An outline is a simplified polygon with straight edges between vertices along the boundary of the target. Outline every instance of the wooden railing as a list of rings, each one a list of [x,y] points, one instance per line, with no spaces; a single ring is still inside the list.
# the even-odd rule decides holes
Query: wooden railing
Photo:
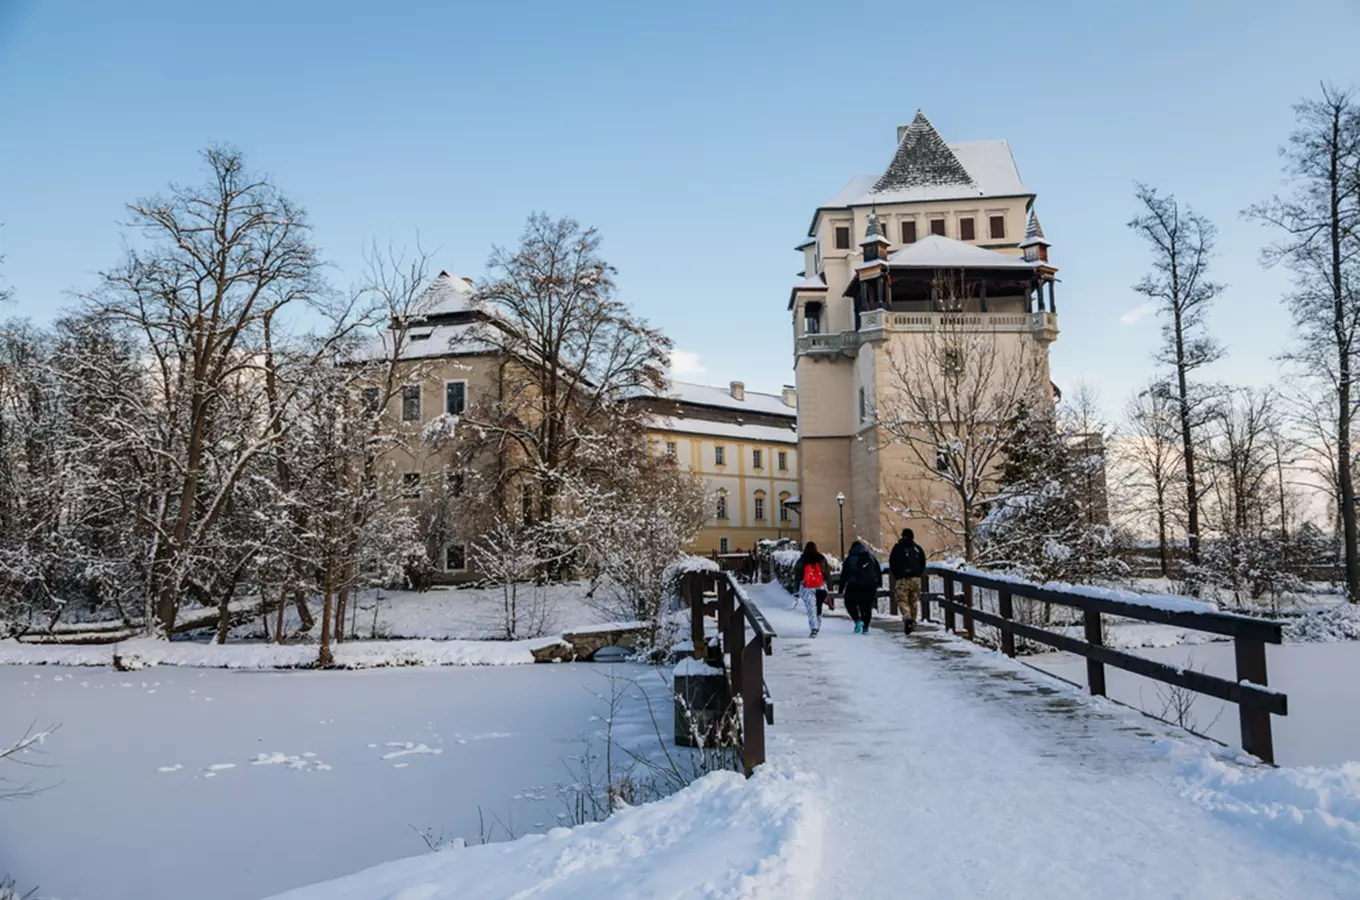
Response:
[[[766,758],[765,725],[773,725],[774,705],[764,681],[763,657],[772,654],[775,632],[730,572],[686,573],[682,586],[682,594],[688,600],[691,611],[691,634],[694,658],[723,668],[727,676],[730,696],[738,705],[743,766],[748,777]],[[711,615],[717,618],[717,645],[710,647],[705,631],[705,619]],[[747,638],[748,625],[752,636]]]
[[[1016,636],[1082,656],[1086,659],[1088,689],[1092,695],[1106,695],[1104,666],[1108,665],[1238,705],[1243,749],[1268,763],[1275,762],[1270,715],[1287,715],[1287,695],[1268,688],[1265,643],[1282,643],[1281,623],[1223,612],[1173,609],[1115,599],[1077,587],[1042,587],[930,563],[923,579],[921,619],[930,621],[932,601],[942,607],[944,628],[952,633],[960,617],[967,637],[974,640],[977,621],[998,628],[1002,652],[1014,658]],[[1167,625],[1232,637],[1235,648],[1236,680],[1228,680],[1186,668],[1178,668],[1104,646],[1102,614]],[[1018,597],[1082,610],[1083,640],[1014,620],[1014,602]],[[996,593],[996,613],[981,608],[979,589]],[[931,592],[931,576],[941,579],[942,591]]]

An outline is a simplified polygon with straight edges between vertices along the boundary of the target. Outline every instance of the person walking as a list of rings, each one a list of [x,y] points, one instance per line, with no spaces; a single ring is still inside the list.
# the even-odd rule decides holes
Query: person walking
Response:
[[[828,597],[827,588],[830,572],[827,560],[818,550],[815,542],[808,542],[799,559],[796,570],[799,578],[799,588],[798,597],[803,603],[807,615],[809,627],[809,637],[816,637],[819,633],[822,621],[822,608]]]
[[[842,567],[841,578],[846,608],[855,622],[855,634],[868,634],[882,578],[881,564],[862,541],[854,541]]]
[[[909,635],[914,630],[922,584],[922,577],[925,573],[926,557],[924,550],[914,541],[914,531],[906,527],[890,553],[889,566],[894,582],[894,595],[898,610],[903,618],[904,632]]]

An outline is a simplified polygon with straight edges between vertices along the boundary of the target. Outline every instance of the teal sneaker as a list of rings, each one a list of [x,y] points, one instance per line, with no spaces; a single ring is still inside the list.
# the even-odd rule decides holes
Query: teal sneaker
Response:
[[[855,626],[854,633],[858,634],[862,633],[862,623],[856,621]]]

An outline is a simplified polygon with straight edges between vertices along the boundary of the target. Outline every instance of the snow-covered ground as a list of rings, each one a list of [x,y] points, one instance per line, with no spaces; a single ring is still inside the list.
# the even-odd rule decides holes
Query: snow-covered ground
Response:
[[[1360,764],[1311,769],[1260,767],[1106,700],[1093,699],[999,655],[937,634],[904,638],[893,628],[858,637],[845,620],[828,619],[819,638],[807,640],[804,619],[777,585],[751,590],[781,634],[765,673],[778,708],[769,764],[750,782],[712,776],[662,803],[628,811],[601,826],[410,859],[290,894],[286,900],[396,900],[499,897],[912,898],[1355,898],[1360,880]]]
[[[0,777],[50,788],[34,797],[0,805],[0,879],[12,874],[21,889],[62,900],[222,900],[258,897],[427,851],[418,829],[476,844],[484,829],[495,839],[556,827],[567,805],[556,789],[574,780],[568,766],[608,713],[609,671],[645,680],[656,692],[663,731],[669,728],[669,701],[655,671],[640,666],[568,665],[491,668],[388,669],[359,672],[247,672],[158,668],[134,672],[0,665],[0,741],[18,739],[30,721],[60,728],[28,759],[46,768],[21,767],[0,760]],[[627,746],[655,745],[654,730],[645,706],[631,687],[614,723],[615,737]]]
[[[1288,644],[1267,646],[1267,668],[1270,686],[1289,695],[1289,716],[1271,718],[1277,762],[1283,765],[1327,765],[1360,759],[1360,704],[1356,698],[1356,686],[1360,684],[1360,641]],[[1235,678],[1234,649],[1232,643],[1215,643],[1193,646],[1139,649],[1140,656],[1184,668],[1192,668],[1230,679]],[[1110,697],[1160,716],[1165,714],[1170,693],[1167,687],[1144,677],[1106,666],[1107,691]],[[1240,729],[1236,705],[1196,694],[1187,722],[1193,729],[1235,747],[1240,747]],[[1085,660],[1070,653],[1047,653],[1026,658],[1029,663],[1071,681],[1085,685]]]

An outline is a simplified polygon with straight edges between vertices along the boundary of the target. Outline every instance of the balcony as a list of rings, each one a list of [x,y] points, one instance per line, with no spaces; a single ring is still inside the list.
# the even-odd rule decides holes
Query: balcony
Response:
[[[1034,339],[1044,344],[1050,343],[1058,337],[1057,314],[1048,312],[1020,313],[984,313],[894,312],[887,310],[875,310],[861,314],[859,331],[803,335],[796,340],[796,355],[824,358],[855,357],[861,344],[885,340],[892,333],[923,333],[948,329],[963,329],[1001,333],[1030,333]]]
[[[861,315],[858,336],[861,342],[883,340],[888,334],[938,331],[945,329],[962,329],[1008,333],[1031,333],[1034,339],[1046,344],[1058,337],[1057,314],[1048,312],[1020,313],[990,313],[976,312],[954,313],[928,312],[893,312],[889,310],[874,310]]]

